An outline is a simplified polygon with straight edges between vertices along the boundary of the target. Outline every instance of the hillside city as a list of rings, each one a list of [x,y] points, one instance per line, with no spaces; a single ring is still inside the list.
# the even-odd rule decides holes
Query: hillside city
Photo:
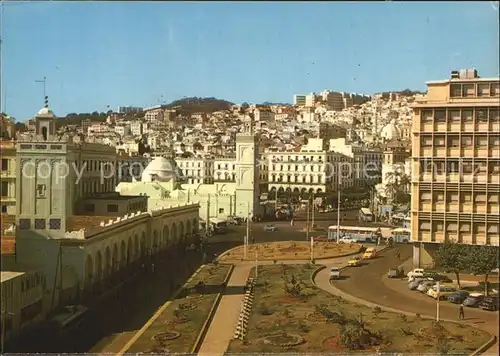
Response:
[[[498,263],[500,224],[500,153],[499,78],[481,78],[476,68],[445,72],[441,81],[426,81],[427,91],[390,91],[369,95],[331,90],[290,96],[292,103],[232,103],[221,98],[187,98],[150,107],[121,106],[108,112],[72,113],[59,118],[46,92],[40,109],[30,118],[14,118],[1,113],[2,352],[190,353],[205,354],[284,352],[360,353],[498,354]]]

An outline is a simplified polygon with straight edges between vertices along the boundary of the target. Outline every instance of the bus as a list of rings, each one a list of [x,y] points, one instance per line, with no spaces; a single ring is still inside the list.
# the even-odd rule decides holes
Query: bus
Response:
[[[216,234],[222,234],[226,233],[227,229],[227,222],[228,221],[217,218],[210,218],[210,224],[213,230]]]
[[[411,230],[407,228],[396,228],[391,231],[391,235],[393,239],[394,242],[403,243],[407,243],[410,241],[411,237]]]
[[[356,241],[365,242],[375,242],[378,236],[382,235],[381,234],[380,228],[372,227],[345,226],[340,226],[339,230],[340,234],[340,238],[346,237]],[[328,240],[337,240],[337,226],[333,225],[328,228]]]
[[[374,217],[370,209],[366,208],[361,208],[359,212],[359,221],[368,222],[372,222]]]

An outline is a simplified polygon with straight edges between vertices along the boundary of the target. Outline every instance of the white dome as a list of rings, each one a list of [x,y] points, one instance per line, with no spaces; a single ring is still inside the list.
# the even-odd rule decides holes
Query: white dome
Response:
[[[400,131],[395,124],[394,121],[390,121],[392,122],[388,124],[382,128],[380,135],[381,137],[386,139],[387,140],[399,139],[401,135],[400,136]]]
[[[47,117],[47,116],[51,117],[55,117],[54,113],[48,108],[46,107],[44,107],[38,111],[36,116],[43,116]]]
[[[163,181],[169,181],[177,177],[180,173],[180,171],[175,163],[175,161],[167,159],[163,157],[156,157],[151,161],[143,172],[141,178],[142,182]]]

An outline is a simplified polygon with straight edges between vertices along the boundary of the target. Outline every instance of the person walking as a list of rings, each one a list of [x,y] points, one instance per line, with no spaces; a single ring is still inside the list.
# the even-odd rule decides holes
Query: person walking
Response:
[[[400,251],[397,251],[397,259],[399,262],[401,258]]]
[[[460,305],[459,312],[459,320],[463,320],[464,318],[464,310],[463,305]]]

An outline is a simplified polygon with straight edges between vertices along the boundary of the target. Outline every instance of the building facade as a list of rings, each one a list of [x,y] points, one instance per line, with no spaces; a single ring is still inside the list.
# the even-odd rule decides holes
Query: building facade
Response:
[[[414,110],[412,150],[412,239],[414,246],[414,266],[432,265],[434,252],[440,243],[453,240],[461,244],[499,245],[500,131],[499,105],[500,91],[498,78],[480,78],[474,71],[474,75],[455,75],[449,80],[427,82],[428,94],[417,98],[413,106]]]

